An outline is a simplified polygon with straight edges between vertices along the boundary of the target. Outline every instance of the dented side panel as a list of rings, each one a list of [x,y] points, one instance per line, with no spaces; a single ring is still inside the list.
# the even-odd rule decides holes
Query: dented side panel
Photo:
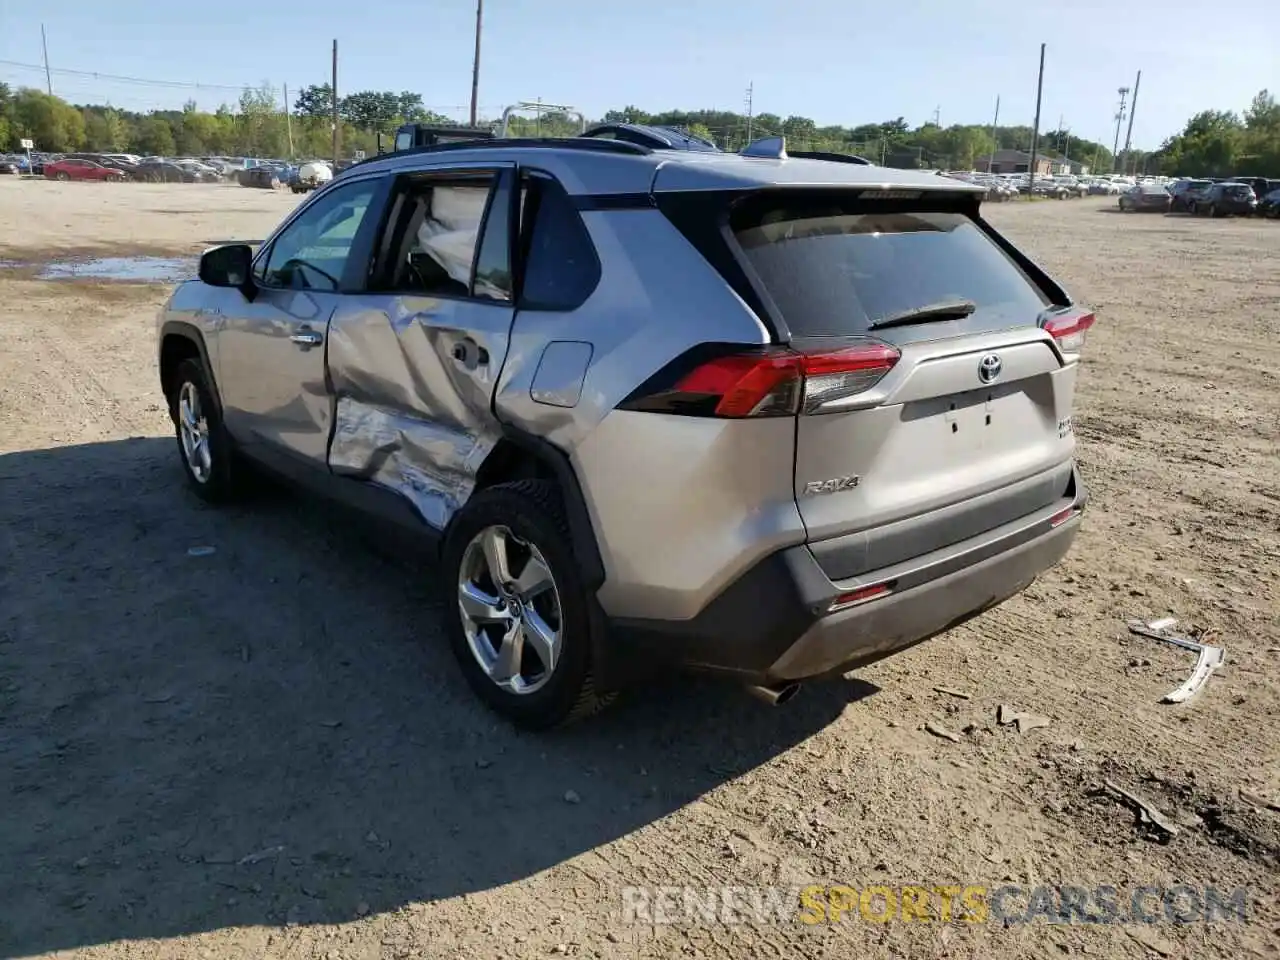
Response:
[[[428,524],[441,530],[472,492],[476,472],[499,438],[501,431],[492,411],[492,392],[506,356],[513,313],[510,304],[413,295],[369,294],[347,298],[330,323],[328,366],[336,410],[328,461],[334,473],[383,485],[408,498]]]

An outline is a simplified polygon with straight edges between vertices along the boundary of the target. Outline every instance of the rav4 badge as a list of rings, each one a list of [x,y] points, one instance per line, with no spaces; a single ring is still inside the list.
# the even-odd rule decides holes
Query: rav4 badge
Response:
[[[856,475],[840,477],[819,481],[811,481],[806,484],[803,491],[804,495],[828,494],[855,488],[860,485],[860,477]]]

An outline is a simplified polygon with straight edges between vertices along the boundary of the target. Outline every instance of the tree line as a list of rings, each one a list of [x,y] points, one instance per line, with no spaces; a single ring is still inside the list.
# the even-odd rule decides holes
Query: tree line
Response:
[[[166,156],[322,157],[331,155],[333,98],[328,83],[302,87],[287,109],[271,87],[246,88],[237,102],[208,113],[189,101],[182,110],[128,111],[105,105],[74,105],[39,90],[0,86],[0,150],[17,150],[20,138],[32,138],[38,149],[53,152],[84,150]],[[783,134],[792,148],[861,155],[889,166],[980,170],[988,157],[998,149],[1031,150],[1033,131],[1026,125],[924,124],[913,127],[902,117],[875,123],[820,126],[810,118],[763,113],[751,117],[725,110],[676,110],[654,113],[631,106],[607,112],[601,119],[678,127],[728,150],[738,150],[754,137]],[[1127,171],[1199,176],[1245,174],[1280,177],[1280,109],[1269,92],[1263,89],[1241,115],[1226,110],[1196,113],[1182,130],[1152,152],[1133,151],[1117,159],[1106,145],[1075,136],[1068,130],[1051,130],[1039,136],[1040,153],[1077,162],[1096,172]],[[406,91],[359,91],[338,99],[338,127],[342,154],[376,151],[379,136],[389,137],[402,122],[462,123],[424,108],[421,95]],[[514,117],[511,131],[517,135],[567,135],[577,132],[576,122],[561,113]]]

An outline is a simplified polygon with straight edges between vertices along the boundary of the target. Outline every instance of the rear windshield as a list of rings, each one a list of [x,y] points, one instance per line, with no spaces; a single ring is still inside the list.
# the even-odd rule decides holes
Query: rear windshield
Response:
[[[1235,197],[1253,196],[1253,191],[1251,186],[1242,184],[1231,184],[1224,186],[1223,190],[1224,194]]]
[[[794,336],[848,336],[864,333],[878,320],[929,305],[959,301],[971,301],[975,308],[971,321],[989,329],[1033,323],[1050,301],[1010,258],[963,212],[852,212],[778,207],[731,220],[739,245]]]

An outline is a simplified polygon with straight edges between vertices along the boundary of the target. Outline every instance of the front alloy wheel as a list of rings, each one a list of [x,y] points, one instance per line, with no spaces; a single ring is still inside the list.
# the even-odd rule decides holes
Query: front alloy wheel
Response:
[[[182,384],[178,400],[178,424],[179,436],[187,467],[193,479],[200,484],[207,484],[212,474],[212,456],[210,448],[209,425],[203,410],[198,390],[193,382],[187,381]]]
[[[562,614],[558,589],[546,559],[534,544],[521,540],[507,527],[496,525],[484,528],[472,538],[463,552],[458,581],[458,602],[463,629],[470,652],[486,676],[501,689],[517,695],[528,695],[542,688],[553,675],[560,656],[562,632]]]

